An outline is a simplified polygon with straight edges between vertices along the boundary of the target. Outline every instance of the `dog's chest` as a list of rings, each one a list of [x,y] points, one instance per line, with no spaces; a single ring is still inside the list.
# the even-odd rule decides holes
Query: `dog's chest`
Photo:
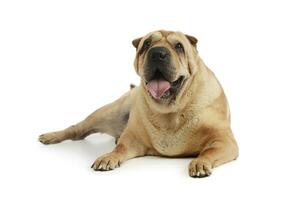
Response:
[[[161,154],[167,156],[177,156],[185,154],[189,151],[192,138],[192,136],[196,127],[199,123],[199,119],[200,118],[196,117],[194,118],[189,120],[185,122],[185,123],[178,127],[177,128],[173,121],[169,123],[174,124],[174,128],[170,127],[166,128],[160,127],[156,127],[152,125],[148,126],[147,130],[148,134],[150,137],[153,147]]]

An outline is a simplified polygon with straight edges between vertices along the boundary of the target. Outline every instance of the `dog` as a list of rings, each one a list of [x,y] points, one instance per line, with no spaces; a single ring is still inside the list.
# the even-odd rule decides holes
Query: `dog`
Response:
[[[131,41],[136,50],[134,67],[141,80],[139,86],[130,88],[131,90],[115,101],[98,109],[81,122],[64,130],[45,134],[39,136],[39,141],[45,144],[52,144],[61,142],[65,140],[81,140],[91,134],[100,132],[110,134],[117,139],[116,146],[113,151],[101,156],[92,164],[91,168],[98,171],[112,170],[120,166],[122,162],[132,158],[149,155],[153,156],[176,157],[195,157],[188,166],[188,172],[191,177],[205,177],[210,175],[213,168],[230,161],[235,160],[238,156],[238,146],[232,132],[230,124],[230,112],[226,97],[220,84],[211,70],[207,67],[199,56],[197,50],[197,41],[195,37],[178,32],[158,30]]]

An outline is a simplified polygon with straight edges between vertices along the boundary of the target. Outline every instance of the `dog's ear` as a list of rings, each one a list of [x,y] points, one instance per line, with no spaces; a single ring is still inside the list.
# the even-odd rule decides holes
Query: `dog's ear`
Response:
[[[136,48],[138,48],[138,46],[142,38],[142,37],[138,38],[137,38],[132,41],[133,46]]]
[[[197,43],[198,42],[197,38],[196,38],[193,36],[185,34],[185,35],[190,42],[195,48]]]

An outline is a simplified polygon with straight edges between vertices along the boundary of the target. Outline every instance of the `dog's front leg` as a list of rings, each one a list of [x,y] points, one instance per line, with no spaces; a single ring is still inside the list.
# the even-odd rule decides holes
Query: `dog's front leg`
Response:
[[[125,130],[124,133],[122,133],[117,145],[113,151],[107,154],[103,155],[96,159],[96,160],[91,167],[92,168],[97,171],[105,171],[112,170],[120,166],[121,163],[129,159],[146,155],[147,151],[147,149],[145,145],[140,141],[129,131]]]
[[[205,177],[210,175],[213,168],[230,161],[236,159],[238,156],[238,146],[233,137],[230,129],[215,130],[213,134],[215,135],[209,139],[197,158],[192,160],[189,165],[189,175],[192,177]]]

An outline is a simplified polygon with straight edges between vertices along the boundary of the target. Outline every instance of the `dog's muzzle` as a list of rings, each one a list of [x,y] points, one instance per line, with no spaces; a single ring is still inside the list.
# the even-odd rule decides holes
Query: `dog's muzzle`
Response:
[[[170,52],[167,48],[163,47],[154,47],[150,49],[147,55],[147,62],[144,73],[144,77],[146,82],[146,86],[148,91],[153,98],[157,100],[164,98],[165,99],[174,95],[177,91],[182,82],[184,77],[180,77],[174,81],[176,76],[174,67],[171,64],[171,56]]]

